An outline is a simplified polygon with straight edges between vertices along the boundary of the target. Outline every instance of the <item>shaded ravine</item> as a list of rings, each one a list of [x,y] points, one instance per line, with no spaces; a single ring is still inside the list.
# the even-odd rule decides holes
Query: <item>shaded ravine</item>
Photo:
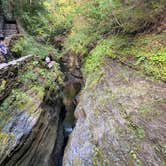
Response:
[[[103,66],[101,67],[102,75],[97,75],[97,81],[94,85],[94,75],[90,74],[90,76],[85,78],[86,80],[86,85],[79,98],[79,103],[75,111],[75,113],[77,120],[76,126],[70,138],[64,154],[63,165],[66,166],[72,166],[107,165],[127,166],[131,165],[135,166],[142,165],[150,165],[152,166],[165,165],[165,151],[166,126],[165,122],[166,116],[165,112],[166,108],[166,84],[162,82],[152,79],[144,75],[140,72],[132,69],[114,60],[107,58]]]
[[[63,59],[64,60],[60,60],[61,69],[65,74],[65,83],[63,89],[60,85],[56,91],[49,91],[49,89],[45,89],[45,96],[43,100],[41,100],[36,110],[33,110],[36,115],[35,116],[28,114],[27,110],[19,110],[15,113],[13,109],[13,116],[10,121],[10,122],[6,124],[2,131],[3,132],[16,135],[16,138],[13,139],[14,142],[6,142],[8,143],[7,147],[5,144],[6,151],[5,149],[0,157],[0,165],[3,166],[29,166],[34,165],[47,166],[45,165],[54,166],[61,166],[62,164],[64,150],[68,140],[68,138],[75,125],[74,113],[77,103],[76,97],[81,89],[82,80],[75,77],[71,77],[76,68],[71,69],[67,62],[70,62],[70,57],[67,61]]]
[[[25,165],[38,165],[43,166],[47,165],[54,166],[62,166],[63,156],[64,150],[68,140],[68,138],[74,127],[75,123],[74,112],[77,104],[76,97],[81,89],[82,83],[82,76],[80,70],[80,62],[79,57],[69,54],[59,60],[60,67],[65,76],[64,87],[59,87],[58,92],[52,92],[51,96],[43,100],[37,111],[40,115],[36,118],[26,114],[26,110],[17,113],[11,118],[11,122],[4,127],[4,132],[13,133],[21,137],[15,139],[16,143],[13,145],[8,145],[10,146],[8,155],[4,154],[2,158],[0,158],[0,166],[12,166],[16,165],[20,166]],[[18,33],[16,21],[5,20],[2,16],[0,22],[4,25],[1,25],[0,30],[4,35],[7,38],[5,39],[10,41],[10,36],[14,33]],[[1,67],[6,67],[6,64],[2,64]],[[45,95],[49,94],[46,89]],[[29,126],[28,132],[26,126]],[[47,145],[49,147],[43,147]],[[16,29],[16,31],[12,29]]]
[[[12,118],[11,122],[5,126],[4,132],[15,133],[20,137],[15,139],[16,143],[14,145],[10,145],[9,153],[8,155],[4,154],[2,159],[0,157],[0,166],[14,166],[16,165],[21,166],[38,165],[43,166],[47,165],[54,166],[61,166],[62,164],[64,151],[67,144],[68,138],[72,131],[75,125],[74,111],[77,105],[76,97],[81,89],[82,83],[82,75],[80,71],[80,58],[74,55],[70,54],[59,60],[60,67],[65,76],[64,85],[63,89],[59,88],[58,92],[53,92],[49,98],[45,97],[38,109],[39,115],[37,118],[30,115],[26,114],[26,110],[20,112],[15,114]],[[19,32],[16,21],[16,20],[5,19],[3,11],[0,16],[0,31],[6,38],[6,43],[9,43],[12,35]],[[5,68],[6,64],[5,64],[0,65]],[[45,95],[46,97],[48,93],[46,89]],[[29,129],[26,128],[28,125]]]
[[[3,130],[7,132],[13,133],[17,136],[16,141],[14,145],[8,145],[10,146],[10,150],[8,154],[4,153],[3,158],[0,158],[0,165],[3,166],[12,166],[19,165],[17,166],[39,165],[43,166],[48,165],[49,160],[51,153],[53,149],[52,145],[53,146],[57,137],[57,128],[58,124],[61,105],[61,98],[60,93],[58,90],[56,93],[52,93],[50,98],[46,95],[43,102],[37,110],[35,110],[39,112],[39,119],[38,117],[34,117],[26,113],[26,111],[23,111],[19,113],[15,114],[15,115],[12,119],[12,120]]]
[[[75,120],[74,114],[77,104],[77,97],[81,89],[83,82],[82,75],[79,67],[77,67],[81,65],[79,58],[79,57],[72,55],[67,55],[59,60],[60,67],[65,76],[63,92],[63,105],[61,109],[61,112],[58,125],[59,123],[57,134],[57,138],[55,143],[53,152],[51,156],[50,162],[50,166],[62,166],[63,164],[63,157],[65,148],[68,142],[69,137],[73,130],[75,126],[76,118]],[[77,73],[77,75],[74,74]]]

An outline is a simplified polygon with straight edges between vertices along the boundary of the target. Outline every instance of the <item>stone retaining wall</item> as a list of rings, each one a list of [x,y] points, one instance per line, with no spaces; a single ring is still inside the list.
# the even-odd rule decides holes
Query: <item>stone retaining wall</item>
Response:
[[[17,85],[17,77],[19,70],[22,70],[27,63],[33,59],[33,56],[31,55],[30,55],[20,58],[17,60],[12,61],[7,64],[3,63],[5,64],[0,64],[0,102],[6,98],[10,93],[13,88]]]

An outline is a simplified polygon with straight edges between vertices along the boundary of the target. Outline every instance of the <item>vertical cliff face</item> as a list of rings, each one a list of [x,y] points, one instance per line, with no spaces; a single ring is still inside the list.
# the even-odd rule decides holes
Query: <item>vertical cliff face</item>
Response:
[[[165,99],[166,87],[165,83],[153,80],[132,69],[111,60],[107,59],[104,65],[101,69],[101,74],[91,73],[86,80],[86,85],[80,96],[78,105],[75,112],[75,115],[77,119],[76,126],[70,137],[68,144],[65,150],[63,165],[66,166],[75,166],[104,165],[155,165],[161,165],[165,163],[165,155],[164,151],[165,147],[165,132],[166,128],[165,123],[166,113],[165,115],[166,106]]]
[[[58,139],[62,139],[59,133],[59,127],[62,123],[63,107],[62,99],[63,97],[62,93],[63,83],[63,74],[58,70],[58,65],[54,63],[54,66],[49,70],[45,67],[39,59],[32,58],[32,55],[28,58],[23,57],[19,59],[8,64],[1,64],[0,72],[1,74],[0,81],[3,83],[5,80],[5,84],[3,87],[1,95],[0,116],[0,165],[5,166],[13,166],[18,165],[22,166],[37,165],[50,165],[55,146]],[[54,159],[55,159],[53,165],[59,158],[59,156],[55,156]],[[63,144],[58,144],[59,148],[57,149],[62,149]],[[47,75],[43,75],[44,72]],[[13,77],[10,75],[13,74]]]
[[[78,67],[78,57],[70,55],[72,56],[66,57],[61,61],[62,70],[65,74],[65,84],[59,82],[59,78],[63,77],[63,74],[58,76],[58,70],[55,70],[56,64],[51,70],[44,69],[45,72],[49,72],[51,75],[51,81],[53,82],[46,87],[43,94],[42,86],[39,82],[49,81],[42,75],[40,65],[34,65],[37,61],[34,62],[22,61],[19,64],[15,63],[12,65],[7,65],[1,68],[1,72],[12,72],[11,67],[15,73],[15,66],[17,67],[22,66],[21,71],[17,69],[17,74],[14,81],[11,77],[6,77],[2,75],[1,79],[6,79],[7,83],[3,90],[4,94],[8,94],[9,96],[2,96],[4,100],[7,97],[7,100],[12,100],[9,104],[13,105],[10,109],[4,110],[5,114],[6,122],[0,123],[1,130],[0,135],[0,165],[5,166],[16,166],[14,165],[23,166],[35,165],[44,166],[48,165],[52,166],[57,165],[62,165],[64,149],[67,143],[68,137],[72,131],[75,125],[74,111],[77,104],[76,96],[77,96],[81,88],[82,82],[82,77]],[[34,84],[34,79],[31,83],[29,76],[29,67],[32,71],[39,72],[37,76],[38,80]],[[19,88],[24,94],[25,99],[27,103],[19,97],[23,93],[17,95],[11,90],[16,88]],[[20,82],[22,73],[26,77],[28,73],[28,81],[30,81],[28,85],[24,82]],[[11,82],[18,86],[11,86],[10,92],[7,85]],[[72,73],[78,73],[77,77]],[[7,115],[6,111],[10,111]],[[22,79],[26,81],[25,77]],[[31,77],[35,77],[32,74]],[[5,93],[6,90],[9,93]]]
[[[163,49],[165,45],[165,12],[164,8],[165,4],[164,0],[161,3],[141,1],[137,3],[133,1],[127,1],[123,2],[117,1],[78,1],[79,5],[70,1],[61,3],[57,2],[57,10],[56,17],[53,9],[53,20],[51,15],[45,11],[42,1],[29,1],[22,1],[21,5],[18,4],[17,8],[22,7],[20,11],[20,18],[27,32],[33,35],[32,39],[28,34],[14,46],[19,56],[31,52],[42,57],[40,59],[11,64],[0,64],[0,166],[108,166],[114,165],[119,166],[166,166],[166,126],[165,122],[166,116],[166,84],[162,82],[154,80],[131,68],[133,68],[144,71],[146,74],[153,75],[165,81],[165,49]],[[18,29],[14,15],[14,7],[10,0],[0,0],[0,32],[10,41],[12,34],[18,33]],[[51,69],[43,60],[49,55],[52,59],[58,59],[59,55],[62,57],[59,62],[62,71],[55,60]],[[83,90],[82,89],[84,83],[81,68],[85,71],[85,86]],[[19,35],[15,35],[13,43],[10,43],[9,48],[11,47]],[[49,48],[47,44],[52,42],[55,48]],[[81,60],[85,60],[85,66],[81,66]],[[3,3],[8,1],[9,8]],[[0,56],[0,63],[5,61]],[[148,12],[142,13],[146,7]],[[158,35],[152,34],[152,32],[160,33]],[[84,54],[88,54],[86,58],[82,57]],[[73,52],[80,52],[80,56]],[[54,51],[57,56],[52,55]],[[76,12],[80,10],[79,14]]]
[[[60,121],[60,117],[62,105],[62,97],[60,91],[56,91],[51,93],[50,92],[46,93],[46,97],[45,97],[44,101],[37,99],[34,95],[35,102],[38,102],[35,109],[29,114],[27,110],[21,111],[17,111],[9,122],[4,127],[1,132],[8,134],[5,140],[2,140],[1,150],[0,165],[5,166],[9,166],[7,165],[13,166],[18,165],[22,166],[35,165],[45,166],[49,164],[51,159],[51,155],[53,151],[54,146],[57,139],[58,132],[58,128]],[[56,157],[55,160],[56,162]]]

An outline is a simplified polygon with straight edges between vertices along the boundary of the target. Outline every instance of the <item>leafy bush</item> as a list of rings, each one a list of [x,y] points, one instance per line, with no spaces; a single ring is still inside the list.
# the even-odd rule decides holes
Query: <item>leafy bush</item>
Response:
[[[87,47],[93,43],[97,43],[96,41],[104,38],[110,35],[118,34],[122,34],[124,35],[142,31],[145,30],[147,25],[150,31],[149,24],[155,24],[156,18],[164,9],[165,4],[164,0],[158,1],[152,0],[154,1],[148,1],[144,0],[138,1],[131,1],[111,0],[113,1],[107,0],[93,0],[91,1],[86,1],[78,2],[76,8],[76,12],[77,17],[75,18],[71,33],[66,41],[66,47],[71,49],[76,52],[86,52]]]
[[[30,36],[27,36],[20,38],[15,44],[12,49],[11,51],[15,54],[13,55],[17,55],[18,57],[28,55],[28,54],[37,55],[42,58],[43,58],[49,55],[49,53],[53,53],[57,56],[59,56],[59,55],[55,49],[49,45],[44,45],[37,42],[31,37]]]

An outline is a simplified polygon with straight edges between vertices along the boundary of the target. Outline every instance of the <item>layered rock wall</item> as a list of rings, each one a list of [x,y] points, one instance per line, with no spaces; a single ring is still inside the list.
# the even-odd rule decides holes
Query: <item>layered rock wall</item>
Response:
[[[107,59],[104,65],[101,69],[101,73],[91,73],[86,80],[86,85],[79,99],[79,103],[76,109],[75,114],[77,118],[76,126],[70,138],[67,146],[65,152],[63,163],[64,166],[74,166],[107,165],[126,166],[133,165],[131,166],[145,165],[152,166],[165,165],[165,150],[166,126],[165,122],[166,116],[165,109],[166,111],[166,84],[162,82],[151,79],[143,75],[143,74],[114,61]]]
[[[1,144],[0,163],[1,166],[28,166],[32,165],[39,166],[44,166],[49,165],[52,157],[53,149],[54,151],[54,146],[57,140],[59,122],[60,118],[60,114],[62,105],[61,94],[59,90],[55,92],[46,92],[44,100],[40,100],[38,103],[38,108],[30,114],[27,110],[19,111],[12,117],[10,122],[4,126],[2,132],[9,134],[5,141],[2,142],[3,146]],[[58,158],[54,157],[54,162],[56,162]]]

